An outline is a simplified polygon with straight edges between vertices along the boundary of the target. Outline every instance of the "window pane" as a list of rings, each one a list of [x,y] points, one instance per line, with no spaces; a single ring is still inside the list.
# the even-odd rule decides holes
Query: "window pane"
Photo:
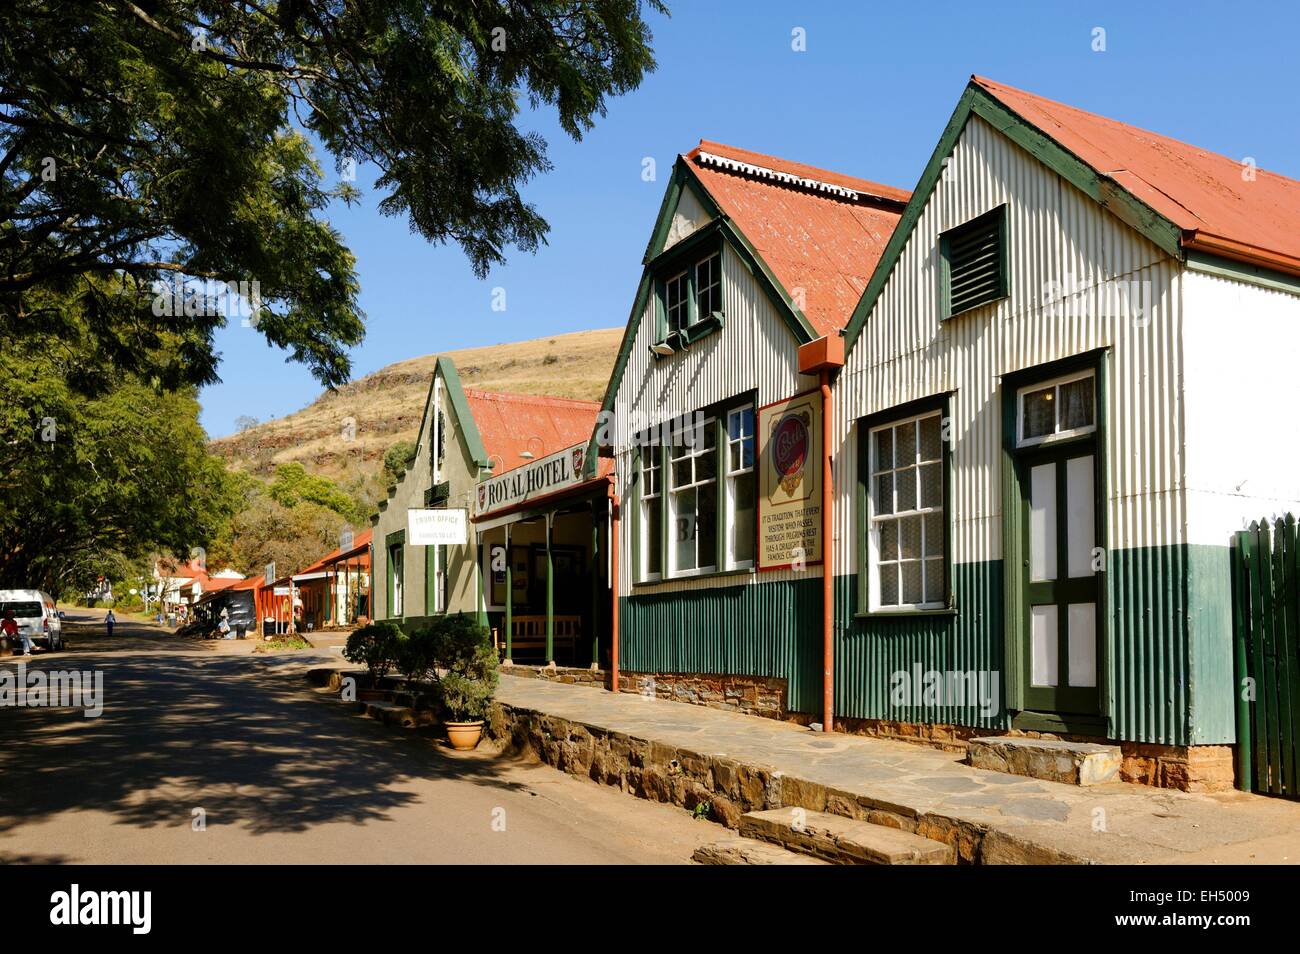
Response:
[[[902,574],[902,604],[917,604],[923,602],[922,578],[921,562],[905,562],[901,564]]]
[[[925,515],[924,519],[925,525],[925,557],[941,557],[944,552],[944,516],[942,512],[936,512]]]
[[[946,601],[945,565],[943,559],[926,559],[925,564],[925,603],[942,603]]]
[[[916,426],[914,421],[908,421],[895,428],[895,467],[900,467],[916,463]]]
[[[923,419],[920,423],[920,460],[937,461],[942,459],[941,418],[937,414]]]
[[[716,559],[718,534],[716,485],[710,485],[699,488],[696,505],[697,517],[697,530],[696,539],[698,555],[696,565],[703,567],[716,565]]]
[[[734,471],[742,468],[742,461],[741,444],[737,442],[733,442],[729,444],[728,452],[729,462],[729,470]]]
[[[1061,418],[1061,429],[1068,430],[1091,426],[1094,422],[1094,380],[1092,375],[1078,380],[1065,383],[1060,386]]]
[[[876,472],[891,469],[893,464],[892,445],[893,429],[886,429],[874,432],[875,452],[874,468]]]
[[[879,527],[880,558],[887,561],[898,560],[898,526],[896,520],[889,520],[881,523]]]
[[[679,570],[696,569],[696,491],[690,490],[674,495],[675,507],[673,535],[674,545],[674,567]]]
[[[734,521],[732,529],[732,553],[734,561],[738,563],[753,560],[755,545],[755,481],[754,474],[750,473],[733,479]]]
[[[693,482],[693,477],[692,458],[689,457],[681,460],[674,460],[672,464],[672,470],[673,486],[676,487],[687,485]]]
[[[917,509],[916,485],[917,479],[917,471],[915,467],[895,472],[896,492],[896,506],[899,513]]]
[[[1026,393],[1022,397],[1022,407],[1023,423],[1021,438],[1027,440],[1051,435],[1055,430],[1055,387],[1049,387]]]
[[[922,465],[920,469],[921,499],[921,507],[941,507],[943,503],[943,490],[942,465],[937,463]]]
[[[1036,581],[1055,580],[1057,575],[1057,539],[1056,463],[1049,463],[1033,466],[1030,473],[1030,579]]]
[[[921,557],[921,536],[922,516],[916,516],[899,518],[900,532],[900,551],[902,559],[915,559]]]
[[[746,468],[752,468],[754,463],[754,438],[752,434],[744,439],[742,447],[742,466]]]
[[[661,501],[655,500],[645,504],[646,519],[644,524],[646,563],[645,571],[650,574],[661,574],[661,538],[662,516]]]
[[[728,414],[727,421],[728,437],[733,440],[739,438],[743,433],[743,421],[741,412],[733,412]]]
[[[882,606],[895,606],[899,604],[898,580],[898,563],[886,563],[879,566],[880,595],[880,602]]]
[[[695,459],[695,476],[697,481],[713,479],[717,473],[717,451],[709,449]],[[713,447],[712,441],[706,441],[706,446]],[[708,430],[712,433],[712,426]]]
[[[1069,604],[1067,611],[1068,639],[1068,681],[1070,686],[1096,687],[1096,608],[1095,603]]]
[[[893,499],[893,474],[886,473],[877,476],[876,481],[875,496],[872,501],[874,512],[878,514],[889,514],[894,512]]]

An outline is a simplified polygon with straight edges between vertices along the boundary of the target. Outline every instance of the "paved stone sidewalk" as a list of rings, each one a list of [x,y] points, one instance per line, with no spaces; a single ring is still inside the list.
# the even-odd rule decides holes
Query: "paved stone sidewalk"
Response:
[[[497,699],[516,710],[529,710],[634,739],[677,748],[707,758],[724,757],[776,775],[781,805],[824,810],[828,802],[865,817],[871,809],[915,821],[919,832],[957,842],[962,856],[985,863],[1169,863],[1255,860],[1251,843],[1260,843],[1260,861],[1300,861],[1300,804],[1237,792],[1213,795],[1189,794],[1116,782],[1084,788],[975,769],[960,763],[960,756],[906,743],[837,734],[828,736],[788,723],[640,696],[502,675]]]

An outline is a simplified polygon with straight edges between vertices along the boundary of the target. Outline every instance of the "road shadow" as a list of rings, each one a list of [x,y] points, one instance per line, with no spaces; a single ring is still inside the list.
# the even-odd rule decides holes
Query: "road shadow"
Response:
[[[504,778],[510,760],[481,757],[464,758],[442,753],[425,737],[384,727],[335,700],[315,695],[288,659],[159,653],[101,655],[72,653],[28,660],[28,668],[94,668],[104,673],[105,711],[93,720],[74,709],[0,707],[0,832],[81,808],[109,812],[118,823],[142,827],[190,825],[197,809],[204,811],[206,826],[243,825],[252,833],[299,832],[327,823],[376,821],[421,797],[392,787],[414,779],[451,779],[510,790],[527,788]]]

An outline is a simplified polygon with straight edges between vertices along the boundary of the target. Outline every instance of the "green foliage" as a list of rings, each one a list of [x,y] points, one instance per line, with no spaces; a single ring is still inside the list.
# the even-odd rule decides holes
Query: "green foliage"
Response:
[[[285,507],[294,508],[303,503],[313,504],[331,511],[353,523],[360,523],[366,516],[356,498],[327,478],[322,476],[309,474],[301,463],[295,462],[278,466],[267,491],[271,499]]]
[[[238,485],[218,459],[208,453],[206,436],[198,422],[198,404],[193,390],[163,391],[130,375],[102,376],[84,335],[74,340],[34,334],[15,340],[0,339],[0,587],[41,586],[55,595],[84,591],[100,576],[122,578],[130,565],[146,565],[153,551],[167,551],[189,560],[192,548],[205,546],[238,507]]]
[[[383,459],[383,469],[389,483],[395,483],[402,478],[406,470],[414,461],[416,454],[417,446],[413,441],[403,440],[395,443],[386,450]]]
[[[391,622],[379,621],[358,628],[349,634],[343,653],[344,658],[351,662],[363,664],[367,667],[374,687],[378,687],[380,681],[393,667],[397,662],[403,637],[399,628]]]
[[[499,680],[497,652],[491,644],[488,631],[472,617],[459,613],[454,615],[435,617],[419,631],[430,641],[427,652],[431,654],[436,668],[432,670],[438,689],[439,698],[449,722],[462,722],[480,720],[486,717]]]
[[[153,281],[177,278],[259,283],[262,303],[255,330],[331,388],[349,378],[347,350],[364,336],[354,257],[324,215],[331,200],[358,201],[355,173],[373,171],[382,213],[400,216],[431,243],[458,242],[479,277],[503,260],[507,246],[532,251],[545,239],[547,223],[519,194],[523,183],[550,168],[544,139],[517,127],[524,107],[554,106],[561,128],[576,140],[605,112],[606,97],[634,89],[654,64],[641,7],[662,10],[659,0],[537,0],[521,4],[428,0],[346,3],[313,0],[260,4],[176,0],[135,5],[11,0],[0,6],[0,316],[0,338],[83,323],[93,331],[100,363],[164,382],[199,384],[216,380],[213,332],[228,319],[220,310],[187,308],[159,315]],[[327,175],[302,128],[323,144],[340,176]],[[117,276],[117,293],[104,295],[91,276]],[[158,348],[169,335],[181,342],[171,353]]]
[[[398,670],[409,684],[436,678],[436,670],[441,642],[431,627],[419,627],[401,640],[398,648],[396,665]]]

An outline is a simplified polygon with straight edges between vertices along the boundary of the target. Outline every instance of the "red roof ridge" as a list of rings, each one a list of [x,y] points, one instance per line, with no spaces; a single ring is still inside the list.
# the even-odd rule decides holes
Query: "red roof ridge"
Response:
[[[687,160],[703,164],[708,164],[751,177],[765,179],[843,199],[859,200],[864,199],[904,205],[910,197],[909,191],[802,163],[701,138],[699,145],[684,155]]]
[[[491,391],[469,388],[465,388],[464,392],[467,397],[472,397],[482,400],[496,400],[524,402],[541,406],[558,407],[567,407],[599,410],[601,403],[548,395],[539,395],[516,392]]]

